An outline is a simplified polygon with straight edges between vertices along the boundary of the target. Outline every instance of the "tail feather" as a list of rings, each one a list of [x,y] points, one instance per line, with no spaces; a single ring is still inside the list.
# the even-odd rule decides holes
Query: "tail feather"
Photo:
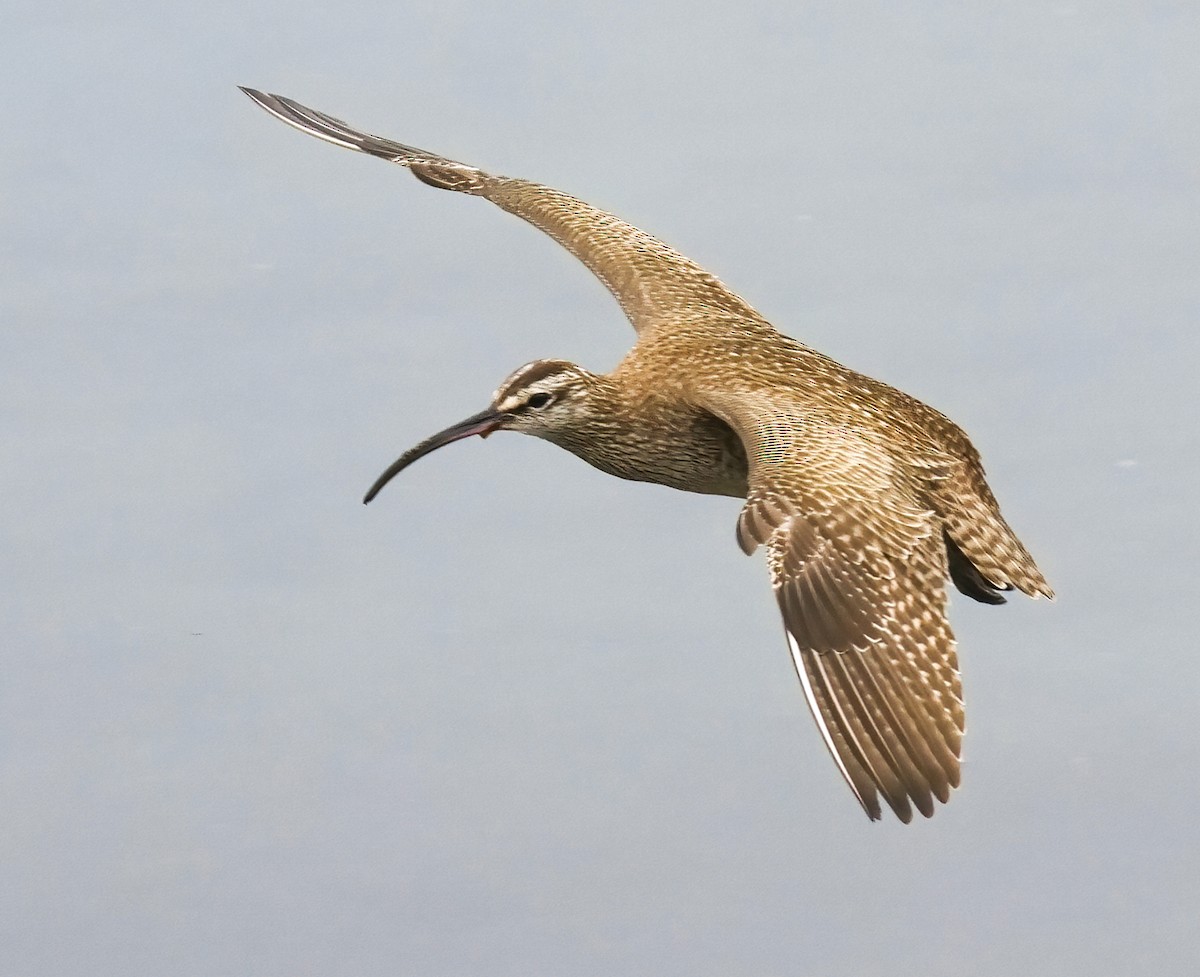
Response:
[[[1032,557],[1005,520],[985,478],[976,456],[973,464],[958,470],[952,477],[935,483],[933,502],[943,520],[952,580],[961,592],[985,603],[1004,603],[997,591],[1016,589],[1031,597],[1044,596],[1053,600],[1054,593]]]
[[[966,556],[948,533],[943,532],[948,558],[948,571],[951,579],[959,591],[977,601],[994,605],[1006,603],[1006,598],[1000,594],[999,589],[984,577],[979,570]],[[1013,589],[1010,584],[1005,589]]]

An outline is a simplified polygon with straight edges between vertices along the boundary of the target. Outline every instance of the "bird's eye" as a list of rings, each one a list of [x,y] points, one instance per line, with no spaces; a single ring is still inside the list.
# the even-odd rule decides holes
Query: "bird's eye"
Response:
[[[534,409],[540,409],[545,407],[551,402],[553,398],[551,394],[544,392],[539,392],[532,395],[527,402],[527,406]]]

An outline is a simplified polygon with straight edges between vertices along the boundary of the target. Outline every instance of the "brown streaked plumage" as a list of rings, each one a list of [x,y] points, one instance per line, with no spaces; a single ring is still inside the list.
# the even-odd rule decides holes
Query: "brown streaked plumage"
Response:
[[[498,388],[488,409],[422,442],[390,466],[366,495],[368,503],[396,473],[427,453],[455,440],[505,429],[531,434],[558,444],[607,473],[689,491],[746,498],[735,531],[747,555],[763,546],[794,663],[820,732],[847,782],[871,820],[881,817],[880,797],[906,823],[914,807],[928,818],[959,782],[964,715],[955,643],[945,615],[947,578],[976,601],[1003,604],[1006,589],[1053,597],[1047,582],[1005,521],[986,482],[978,453],[960,428],[939,412],[879,381],[861,375],[780,333],[710,273],[641,230],[562,192],[530,182],[500,176],[364,132],[289,99],[242,89],[261,107],[290,125],[330,142],[404,165],[428,185],[483,197],[544,231],[582,261],[611,291],[639,334],[634,348],[611,374],[600,375],[563,361],[536,361],[517,370]]]

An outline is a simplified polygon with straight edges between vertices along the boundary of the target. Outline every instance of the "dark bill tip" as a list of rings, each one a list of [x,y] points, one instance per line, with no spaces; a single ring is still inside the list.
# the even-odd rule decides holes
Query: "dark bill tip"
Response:
[[[451,443],[476,435],[484,437],[499,429],[508,418],[507,414],[500,413],[492,409],[488,409],[434,435],[407,451],[383,472],[367,492],[363,500],[363,504],[369,504],[382,489],[393,477],[419,459],[439,448]]]

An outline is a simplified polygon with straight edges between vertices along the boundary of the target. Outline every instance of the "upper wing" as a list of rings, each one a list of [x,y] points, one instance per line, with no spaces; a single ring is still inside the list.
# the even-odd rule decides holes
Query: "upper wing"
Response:
[[[748,554],[763,543],[794,662],[815,720],[845,779],[872,820],[880,818],[879,794],[903,822],[912,819],[912,805],[927,817],[960,781],[959,759],[964,720],[955,642],[945,617],[946,550],[937,516],[922,505],[885,450],[869,434],[817,418],[796,416],[749,396],[715,395],[702,404],[731,425],[745,442],[750,466],[750,493],[737,525],[738,542]]]
[[[639,334],[657,325],[695,317],[710,312],[762,320],[755,310],[704,269],[655,238],[612,215],[560,191],[527,181],[494,175],[423,150],[362,132],[339,120],[284,97],[242,88],[259,106],[290,125],[326,141],[407,166],[421,181],[436,187],[481,196],[544,231],[583,262],[611,291]]]

